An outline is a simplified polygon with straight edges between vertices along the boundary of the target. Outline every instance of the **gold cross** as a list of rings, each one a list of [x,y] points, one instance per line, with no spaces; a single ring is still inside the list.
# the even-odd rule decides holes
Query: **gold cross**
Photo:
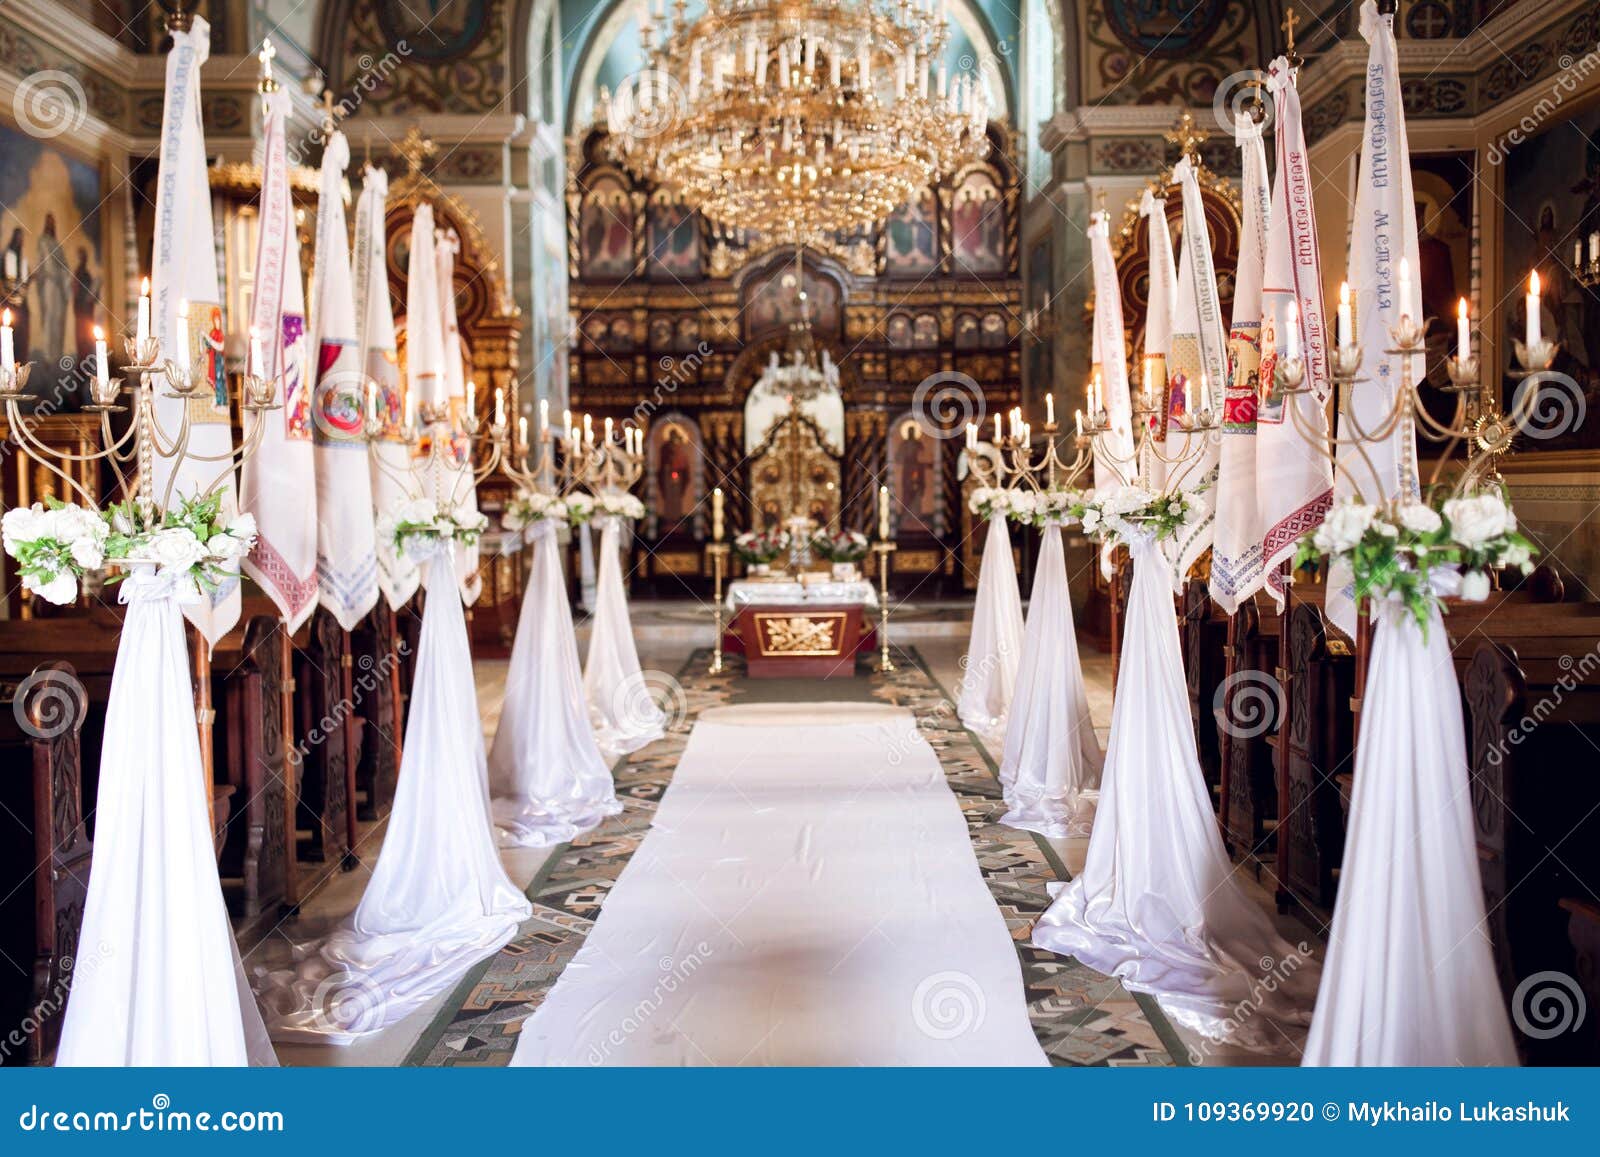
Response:
[[[273,74],[273,60],[277,52],[270,39],[264,39],[260,50],[257,55],[260,65],[260,78],[258,89],[263,95],[277,90],[278,86]]]
[[[325,133],[331,133],[337,126],[341,113],[336,107],[331,89],[324,88],[321,97],[323,120],[322,128]]]
[[[1286,6],[1286,16],[1280,27],[1286,32],[1286,55],[1291,65],[1298,65],[1299,59],[1295,50],[1295,29],[1300,20],[1292,6]]]
[[[411,173],[420,176],[425,164],[437,151],[437,146],[421,132],[420,126],[413,124],[396,147],[397,151],[405,161]]]
[[[1164,134],[1164,138],[1168,143],[1178,146],[1181,156],[1190,156],[1197,164],[1200,160],[1199,146],[1209,139],[1210,133],[1198,127],[1191,112],[1184,110],[1171,130]]]

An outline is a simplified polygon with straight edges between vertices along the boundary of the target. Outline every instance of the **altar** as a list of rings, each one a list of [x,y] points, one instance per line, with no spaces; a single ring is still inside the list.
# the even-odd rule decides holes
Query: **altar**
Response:
[[[863,631],[865,610],[878,607],[878,596],[871,583],[864,580],[838,581],[821,574],[747,578],[730,583],[725,602],[732,619],[722,641],[724,652],[745,654],[748,675],[753,678],[792,677],[825,678],[854,675],[856,654],[876,647],[876,632],[869,626]]]

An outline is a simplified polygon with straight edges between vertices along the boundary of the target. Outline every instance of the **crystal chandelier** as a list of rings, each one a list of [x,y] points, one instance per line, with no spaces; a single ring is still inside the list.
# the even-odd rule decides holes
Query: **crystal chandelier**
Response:
[[[685,0],[676,0],[670,21],[658,7],[659,28],[645,20],[641,32],[647,68],[607,100],[604,112],[615,157],[641,176],[678,189],[689,204],[717,223],[758,232],[770,242],[792,243],[877,225],[923,187],[987,152],[988,97],[979,79],[967,72],[952,77],[943,57],[948,34],[947,17],[928,0],[709,0],[704,15],[688,20]]]

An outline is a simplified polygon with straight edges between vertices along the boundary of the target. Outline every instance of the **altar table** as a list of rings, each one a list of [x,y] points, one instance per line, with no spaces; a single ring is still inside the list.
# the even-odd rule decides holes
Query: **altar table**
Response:
[[[746,654],[747,673],[752,678],[854,676],[856,653],[874,649],[877,637],[870,626],[863,632],[863,609],[878,606],[876,593],[869,582],[810,581],[753,579],[734,582],[728,589],[727,605],[733,616],[723,641],[725,652]]]

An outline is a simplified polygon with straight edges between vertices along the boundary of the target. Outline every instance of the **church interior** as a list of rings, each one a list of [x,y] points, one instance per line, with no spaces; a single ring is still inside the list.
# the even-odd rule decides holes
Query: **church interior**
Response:
[[[6,0],[0,7],[0,767],[0,1058],[5,1066],[1600,1066],[1600,423],[1600,108],[1600,9],[1586,0]]]

